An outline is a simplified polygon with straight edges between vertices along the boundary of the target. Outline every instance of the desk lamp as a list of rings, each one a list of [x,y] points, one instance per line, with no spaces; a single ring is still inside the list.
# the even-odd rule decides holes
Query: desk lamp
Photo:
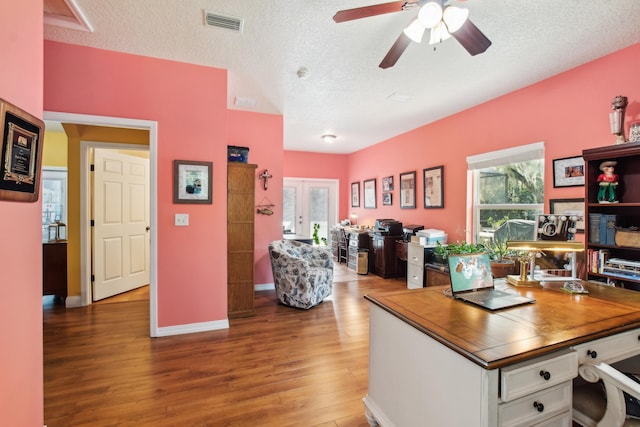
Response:
[[[582,242],[570,241],[536,240],[534,241],[507,241],[507,248],[520,251],[526,251],[527,255],[520,255],[520,276],[512,275],[507,275],[507,283],[516,286],[536,286],[540,284],[540,280],[535,280],[534,273],[535,265],[534,261],[537,253],[544,251],[576,252],[584,250]],[[571,257],[571,270],[575,273],[575,257]],[[527,264],[529,262],[530,276],[527,275]]]

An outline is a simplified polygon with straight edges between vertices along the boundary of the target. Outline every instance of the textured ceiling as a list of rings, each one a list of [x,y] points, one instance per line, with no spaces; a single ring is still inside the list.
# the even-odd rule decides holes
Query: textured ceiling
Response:
[[[228,69],[228,108],[278,114],[284,116],[284,148],[294,150],[340,153],[350,153],[559,73],[640,41],[640,0],[468,0],[461,4],[470,9],[470,18],[494,44],[484,53],[473,58],[452,38],[434,48],[424,42],[410,45],[394,67],[382,71],[378,65],[403,28],[417,15],[417,9],[337,24],[331,18],[339,10],[381,3],[375,0],[93,0],[74,0],[94,32],[45,25],[45,39]],[[244,19],[243,34],[204,26],[204,10]],[[256,100],[255,106],[247,108],[234,105],[236,97]],[[324,133],[335,133],[339,138],[330,146],[319,139]],[[309,69],[306,78],[299,78],[297,72],[301,66]],[[392,94],[410,98],[399,102]]]

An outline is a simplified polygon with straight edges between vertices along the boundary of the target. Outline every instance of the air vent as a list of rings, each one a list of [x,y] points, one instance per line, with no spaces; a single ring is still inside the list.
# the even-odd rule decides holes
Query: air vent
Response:
[[[208,26],[220,28],[242,33],[243,25],[244,21],[243,19],[227,16],[205,11],[205,24]]]

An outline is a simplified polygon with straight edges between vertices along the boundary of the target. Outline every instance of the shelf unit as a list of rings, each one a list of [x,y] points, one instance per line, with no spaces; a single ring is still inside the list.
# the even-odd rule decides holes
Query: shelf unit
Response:
[[[605,239],[601,241],[597,239],[593,219],[598,215],[614,215],[616,219],[615,223],[618,228],[623,227],[640,226],[640,143],[629,143],[583,150],[583,156],[585,163],[585,241],[588,252],[588,264],[587,273],[588,279],[614,284],[636,290],[640,290],[640,278],[621,277],[593,271],[589,253],[604,250],[608,251],[608,258],[620,258],[626,260],[640,262],[640,247],[620,246],[611,241],[604,243]],[[615,172],[619,177],[619,185],[617,191],[618,203],[597,203],[597,197],[598,190],[597,177],[601,172],[599,168],[601,162],[609,160],[617,161]]]

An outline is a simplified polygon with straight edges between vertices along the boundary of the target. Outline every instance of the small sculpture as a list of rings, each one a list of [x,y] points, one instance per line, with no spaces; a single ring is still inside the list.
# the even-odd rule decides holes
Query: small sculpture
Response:
[[[623,96],[619,95],[612,100],[611,107],[612,111],[609,116],[611,133],[618,136],[615,143],[616,145],[626,143],[627,141],[624,134],[624,121],[625,111],[628,104],[628,98]]]
[[[266,168],[259,176],[258,178],[259,180],[263,180],[263,186],[264,190],[267,190],[268,188],[268,179],[272,178],[272,176],[268,171]]]
[[[615,161],[605,161],[600,164],[599,168],[602,172],[597,178],[599,188],[597,198],[598,203],[617,203],[618,201],[616,196],[616,192],[618,184],[618,175],[614,173],[615,167],[618,163]]]

